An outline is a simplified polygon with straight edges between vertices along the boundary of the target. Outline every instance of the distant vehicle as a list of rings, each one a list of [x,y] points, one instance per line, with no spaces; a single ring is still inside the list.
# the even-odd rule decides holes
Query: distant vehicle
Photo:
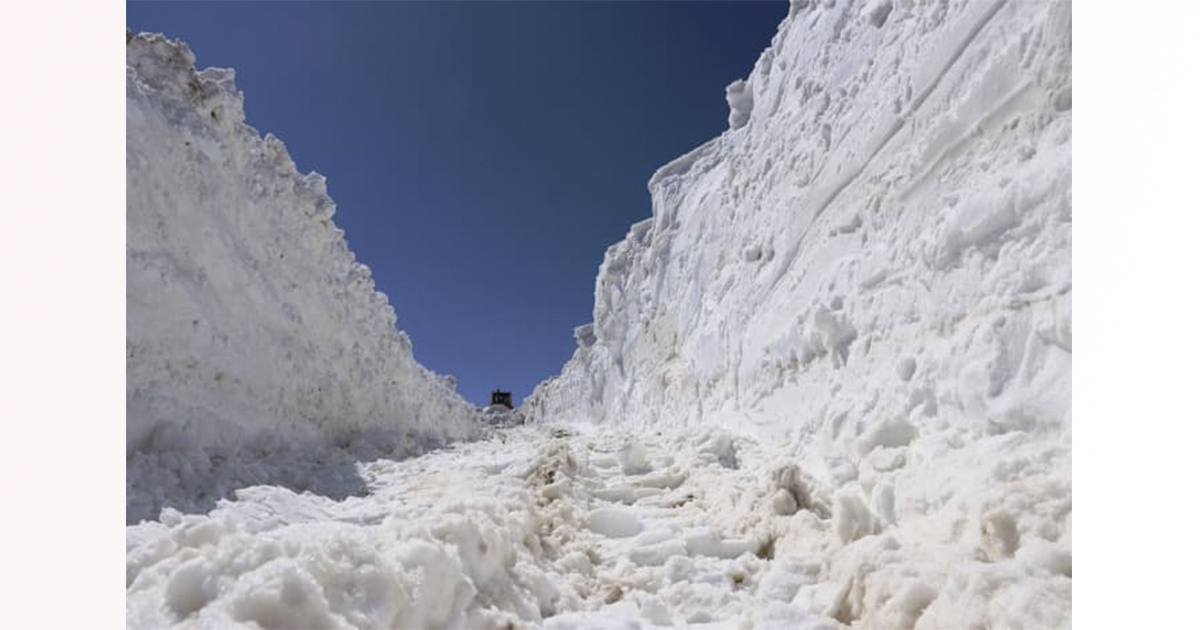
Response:
[[[491,393],[491,405],[503,405],[509,409],[513,409],[512,397],[512,393],[496,390]]]

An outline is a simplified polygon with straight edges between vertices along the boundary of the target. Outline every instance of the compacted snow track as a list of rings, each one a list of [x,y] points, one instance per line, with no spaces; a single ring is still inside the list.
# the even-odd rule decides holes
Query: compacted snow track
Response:
[[[163,520],[128,528],[128,614],[132,626],[161,626],[188,619],[201,627],[253,622],[265,627],[517,627],[533,623],[558,627],[715,622],[721,624],[781,612],[770,609],[751,612],[750,602],[795,593],[791,580],[818,576],[820,566],[788,561],[788,580],[772,577],[773,541],[762,531],[748,531],[730,518],[740,503],[753,503],[764,480],[740,465],[739,458],[760,456],[758,444],[722,433],[682,436],[581,435],[564,429],[521,427],[498,432],[490,438],[401,461],[378,460],[358,466],[370,493],[337,501],[312,493],[299,494],[277,485],[239,489],[236,500],[223,502],[206,517],[167,511]],[[814,616],[811,627],[834,627],[837,623]]]
[[[384,459],[357,464],[368,494],[336,500],[275,486],[246,487],[207,515],[183,515],[168,509],[161,520],[127,527],[127,616],[130,627],[258,625],[265,628],[420,627],[636,627],[673,626],[833,628],[854,623],[869,627],[970,627],[989,617],[1019,625],[1061,626],[1070,610],[1070,534],[1057,545],[1043,541],[1012,557],[1017,534],[1012,516],[990,515],[977,536],[955,520],[927,520],[913,528],[885,522],[852,495],[826,496],[821,481],[786,463],[786,448],[715,430],[644,434],[586,433],[546,426],[503,429],[488,438],[400,461]]]

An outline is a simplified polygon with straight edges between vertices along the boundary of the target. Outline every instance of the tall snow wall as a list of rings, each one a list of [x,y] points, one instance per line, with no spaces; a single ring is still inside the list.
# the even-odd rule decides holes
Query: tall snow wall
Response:
[[[470,437],[478,424],[474,407],[456,394],[451,383],[415,362],[408,336],[396,328],[396,316],[385,295],[376,291],[368,267],[358,263],[332,219],[335,208],[320,174],[299,175],[282,142],[269,134],[264,138],[243,122],[242,95],[235,89],[232,70],[210,68],[196,72],[193,55],[185,44],[149,34],[127,35],[127,304],[127,455],[171,449],[228,448],[262,436],[319,443],[348,442],[365,431],[382,430],[413,444]]]
[[[809,452],[858,461],[875,446],[896,447],[917,439],[959,440],[998,435],[1069,444],[1071,357],[1071,4],[993,0],[795,1],[750,75],[727,88],[730,128],[719,137],[659,169],[649,182],[653,213],[607,251],[596,281],[594,322],[576,329],[577,350],[558,376],[539,385],[524,407],[537,420],[586,421],[639,427],[712,423],[793,437]]]

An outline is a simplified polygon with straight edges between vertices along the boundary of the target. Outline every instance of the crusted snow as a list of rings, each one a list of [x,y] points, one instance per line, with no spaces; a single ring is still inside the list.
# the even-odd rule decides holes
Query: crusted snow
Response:
[[[150,438],[186,454],[177,464],[227,475],[228,499],[169,508],[127,530],[127,620],[129,627],[480,627],[1043,628],[1071,626],[1071,11],[1068,2],[940,1],[796,1],[750,75],[727,88],[730,130],[660,169],[649,182],[654,212],[607,252],[596,282],[594,321],[575,329],[577,350],[560,375],[542,384],[519,410],[488,410],[488,437],[416,457],[391,434],[314,444],[293,438],[329,428],[306,419],[308,399],[289,407],[256,398],[263,386],[227,403],[197,379],[164,383],[167,418],[199,408],[240,419],[268,410],[280,442],[249,442],[251,457],[215,467],[229,452],[195,447],[200,433],[163,430]],[[156,122],[153,135],[220,149],[227,171],[164,151],[143,187],[197,204],[251,181],[272,187],[260,203],[286,209],[311,190],[284,159],[283,178],[266,177],[251,148],[270,144],[238,125],[239,143],[205,129],[211,107],[153,95],[155,80],[185,95],[168,60],[182,48],[148,37],[130,45],[130,154],[141,116]],[[364,345],[324,360],[355,361],[370,355],[410,376],[394,404],[440,404],[459,409],[404,349],[399,358]],[[362,314],[354,326],[306,327],[317,350],[339,333],[388,338],[394,319],[367,316],[337,297],[304,296],[304,307]],[[468,423],[427,413],[402,413],[401,426],[442,441]],[[259,384],[288,343],[267,336],[239,378]],[[280,305],[235,284],[202,296],[215,304],[250,299],[266,322]],[[267,278],[328,278],[327,260],[306,267],[245,255],[272,270]],[[238,222],[219,238],[178,241],[207,248],[247,233],[249,252],[264,247],[263,233]],[[179,328],[160,329],[162,359],[180,370]],[[197,81],[233,99],[226,72],[204,71]],[[130,271],[130,302],[151,294]],[[342,401],[353,410],[359,404],[355,388]]]

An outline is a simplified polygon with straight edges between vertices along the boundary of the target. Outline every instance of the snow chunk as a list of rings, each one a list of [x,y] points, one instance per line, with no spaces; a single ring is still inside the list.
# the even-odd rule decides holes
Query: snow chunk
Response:
[[[589,323],[575,328],[574,334],[577,344],[580,349],[584,349],[589,348],[596,343],[596,338],[594,330],[594,324]]]
[[[635,511],[617,507],[605,507],[593,510],[588,514],[587,525],[589,529],[604,536],[612,538],[626,538],[634,536],[642,531],[643,526]]]
[[[906,382],[910,381],[915,373],[917,366],[915,359],[909,356],[901,359],[901,360],[897,365],[897,374],[902,381]]]
[[[880,532],[880,525],[875,516],[864,503],[856,490],[846,489],[837,494],[835,498],[834,519],[837,533],[843,543],[849,543],[865,536],[876,534]]]
[[[336,622],[330,614],[329,607],[319,584],[292,559],[279,558],[265,564],[249,574],[242,576],[234,586],[231,594],[233,619],[245,623],[253,623],[268,629],[336,627]]]
[[[202,608],[217,596],[219,587],[218,581],[219,571],[207,557],[197,556],[183,563],[171,573],[166,585],[165,597],[167,605],[181,615],[188,615]]]
[[[796,513],[799,507],[794,494],[782,488],[775,492],[771,499],[773,512],[782,516],[790,516]]]
[[[726,99],[730,109],[728,123],[731,130],[735,130],[745,126],[749,120],[753,107],[753,92],[749,83],[745,80],[740,79],[735,81],[726,87]]]
[[[982,517],[980,546],[984,557],[988,560],[993,562],[1013,557],[1019,545],[1020,535],[1014,518],[1005,510],[995,510]]]
[[[869,453],[877,447],[892,448],[905,446],[912,442],[918,435],[917,429],[906,418],[897,417],[877,424],[865,435],[861,439],[858,444],[858,450],[860,454],[865,455]]]
[[[886,22],[893,8],[892,0],[875,0],[867,8],[868,19],[873,26],[880,29]]]
[[[714,531],[710,528],[696,528],[685,533],[684,537],[686,544],[687,552],[692,555],[708,556],[729,559],[736,558],[752,550],[752,543],[748,539],[738,538],[723,539]]]
[[[650,466],[647,457],[646,445],[635,439],[629,441],[623,446],[618,455],[618,460],[622,470],[626,474],[642,474],[650,471]]]

